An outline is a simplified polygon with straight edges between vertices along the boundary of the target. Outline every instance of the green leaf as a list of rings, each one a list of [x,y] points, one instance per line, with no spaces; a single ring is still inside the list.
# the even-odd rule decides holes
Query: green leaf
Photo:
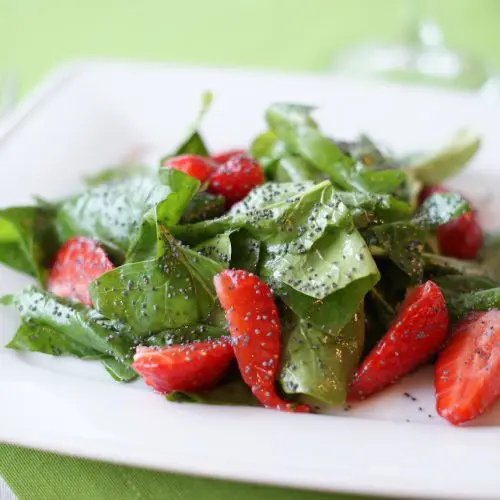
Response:
[[[112,184],[98,185],[87,190],[62,202],[59,207],[57,215],[58,230],[62,241],[77,236],[86,236],[97,239],[109,247],[125,254],[133,241],[137,238],[143,216],[169,195],[172,189],[147,176],[123,180]]]
[[[200,186],[200,182],[194,178],[174,169],[169,169],[161,168],[159,172],[159,178],[163,185],[167,188],[164,193],[164,199],[151,208],[145,213],[135,240],[131,244],[127,257],[127,263],[136,262],[152,259],[156,257],[158,253],[158,225],[159,221],[168,226],[177,224],[181,218],[186,208],[197,192]]]
[[[212,238],[194,247],[195,250],[202,255],[220,263],[224,268],[228,268],[231,260],[232,250],[230,235],[228,233],[224,233],[215,236]]]
[[[53,211],[48,207],[13,207],[0,210],[0,262],[14,269],[25,273],[43,282],[45,273],[44,268],[49,266],[58,246],[58,238],[55,228]]]
[[[272,172],[271,166],[277,162],[286,152],[286,147],[284,143],[278,139],[276,135],[271,131],[266,131],[255,138],[251,145],[250,150],[251,156],[257,160],[264,170],[267,178]],[[274,175],[271,175],[271,180],[273,180]]]
[[[108,184],[114,182],[120,181],[134,177],[142,177],[147,176],[152,177],[155,173],[149,166],[133,164],[131,165],[117,165],[101,171],[93,175],[85,177],[85,183],[89,186],[96,186],[102,184]]]
[[[29,287],[17,295],[3,297],[0,303],[4,305],[14,305],[20,314],[22,322],[16,334],[7,346],[14,349],[34,351],[54,355],[65,355],[69,354],[80,358],[91,359],[107,358],[111,357],[122,363],[130,363],[132,355],[131,346],[135,343],[135,338],[131,331],[125,324],[105,318],[95,310],[86,307],[80,304],[71,304],[48,293],[33,287]]]
[[[238,269],[245,269],[250,272],[257,273],[261,251],[261,245],[259,241],[250,236],[248,232],[244,230],[239,230],[234,232],[230,235],[232,251],[231,254],[231,265],[230,267]]]
[[[198,192],[189,202],[182,216],[181,221],[182,224],[189,224],[211,219],[221,216],[224,212],[225,206],[225,201],[224,197],[217,195],[213,195],[206,192]]]
[[[468,203],[464,198],[457,194],[451,193],[437,193],[426,199],[415,215],[414,220],[416,223],[428,225],[430,227],[436,227],[446,223],[462,215],[470,210]]]
[[[316,299],[322,299],[355,281],[370,276],[378,276],[378,272],[365,241],[353,226],[347,212],[347,222],[340,224],[336,230],[332,229],[310,247],[310,251],[298,254],[290,253],[287,245],[268,246],[261,270],[268,278],[270,282],[278,287],[283,283],[297,291]]]
[[[339,405],[345,402],[350,381],[359,361],[363,347],[364,331],[364,322],[362,310],[356,312],[349,323],[335,332],[324,332],[297,318],[291,329],[284,321],[285,334],[282,366],[279,379],[284,391],[288,394],[304,394],[331,405]]]
[[[180,402],[197,403],[219,405],[232,405],[255,406],[260,406],[260,404],[254,396],[248,386],[240,379],[222,382],[210,390],[197,393],[175,392],[167,395],[166,399],[173,402]]]
[[[199,322],[207,316],[212,308],[216,298],[212,280],[214,275],[224,269],[220,264],[199,254],[193,250],[183,247],[165,232],[162,236],[163,242],[163,255],[157,259],[124,265],[103,275],[89,285],[89,289],[93,303],[98,310],[107,317],[120,320],[128,324],[137,334],[146,335],[169,328],[174,328]]]
[[[488,234],[486,237],[479,259],[481,266],[485,269],[485,273],[500,283],[500,234]]]
[[[453,296],[446,297],[448,309],[450,314],[454,319],[458,319],[468,313],[476,311],[487,311],[491,309],[496,309],[500,308],[500,287],[499,287]]]
[[[132,367],[113,358],[105,358],[101,360],[101,362],[106,370],[116,381],[123,382],[130,382],[134,380],[138,377],[138,374],[134,371]]]
[[[461,130],[457,132],[448,145],[438,152],[433,155],[426,157],[415,162],[410,167],[417,178],[426,185],[436,185],[441,183],[465,167],[474,156],[480,147],[481,141],[480,137],[469,131],[465,130]]]
[[[266,120],[273,133],[285,143],[287,150],[291,153],[300,155],[309,161],[319,170],[328,175],[331,180],[343,190],[352,191],[383,193],[391,193],[406,179],[406,174],[400,170],[394,170],[376,171],[367,169],[361,164],[356,164],[354,160],[345,154],[328,138],[322,134],[310,116],[311,107],[292,104],[274,104],[266,111]]]
[[[225,328],[208,324],[193,324],[177,328],[167,329],[142,339],[141,344],[143,345],[159,347],[167,347],[173,345],[191,343],[197,341],[203,341],[217,339],[223,336],[227,336],[229,331]]]
[[[278,160],[276,168],[275,177],[275,182],[299,182],[311,180],[318,180],[316,181],[324,180],[324,176],[309,162],[305,159],[298,156],[286,155]]]

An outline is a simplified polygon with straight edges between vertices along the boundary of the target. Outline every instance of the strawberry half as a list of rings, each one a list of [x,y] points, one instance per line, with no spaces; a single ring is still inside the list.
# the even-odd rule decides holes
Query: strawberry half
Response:
[[[453,257],[460,259],[475,259],[482,247],[484,242],[484,234],[477,217],[477,212],[473,210],[443,225],[439,226],[436,230],[436,237],[440,253],[446,256]],[[437,193],[444,193],[451,192],[442,186],[427,186],[421,191],[418,202],[422,203],[431,195]]]
[[[257,186],[263,184],[264,180],[264,175],[261,167],[258,162],[246,155],[237,155],[229,158],[229,160],[215,169],[209,179],[209,191],[215,194],[222,195],[229,206],[241,200],[247,196],[249,192]]]
[[[281,399],[278,395],[274,384],[280,362],[280,323],[277,309],[271,292],[267,285],[255,275],[243,270],[226,270],[214,276],[214,283],[219,300],[225,312],[233,342],[234,351],[243,380],[251,389],[256,398],[266,407],[283,411],[310,412],[309,406],[304,405],[295,406]]]
[[[439,287],[431,280],[409,291],[396,317],[393,321],[387,332],[374,349],[370,352],[361,365],[353,378],[349,393],[349,399],[353,400],[365,398],[391,384],[427,361],[433,353],[437,351],[445,339],[448,331],[448,314],[443,295]]]
[[[226,163],[229,159],[235,156],[239,156],[247,154],[247,151],[242,149],[233,149],[235,150],[231,150],[225,151],[215,155],[212,155],[211,158],[215,163],[220,164]]]
[[[182,172],[197,179],[202,183],[206,182],[214,169],[213,163],[207,158],[190,154],[186,154],[164,160],[162,166],[166,168],[171,168]]]
[[[450,342],[439,355],[435,368],[436,405],[438,414],[453,424],[458,425],[476,418],[490,408],[500,397],[500,311],[496,309],[486,312],[479,312],[473,313],[460,322],[453,328]]]
[[[156,391],[163,394],[179,391],[193,392],[208,389],[216,384],[224,374],[234,356],[233,350],[228,338],[222,338],[216,341],[195,342],[190,344],[169,346],[165,348],[143,347],[137,347],[132,366],[137,373],[142,376],[146,384],[150,386]]]
[[[88,287],[91,282],[106,272],[115,269],[105,251],[95,240],[84,237],[78,237],[68,240],[57,253],[47,281],[47,289],[55,295],[77,301],[89,306],[92,305]]]

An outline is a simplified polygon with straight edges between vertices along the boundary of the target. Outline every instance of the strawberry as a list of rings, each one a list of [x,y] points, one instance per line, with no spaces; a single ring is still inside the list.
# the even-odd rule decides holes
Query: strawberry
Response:
[[[188,392],[208,389],[216,384],[224,374],[234,356],[233,350],[228,338],[222,338],[215,341],[205,341],[182,345],[174,345],[163,348],[145,347],[141,346],[137,347],[132,366],[137,373],[142,376],[146,384],[150,386],[156,391],[163,394],[178,391],[184,391]]]
[[[440,253],[446,256],[462,259],[475,259],[483,246],[484,238],[483,232],[478,220],[476,211],[472,211],[464,214],[457,218],[437,228],[436,235],[438,245]],[[450,192],[442,186],[429,186],[424,188],[420,194],[419,199],[420,203],[433,194]]]
[[[247,154],[246,150],[240,149],[233,149],[235,150],[231,150],[225,151],[216,155],[212,155],[211,158],[215,163],[220,164],[226,163],[228,160],[234,156],[237,156]]]
[[[448,314],[443,295],[439,287],[430,280],[409,291],[397,315],[384,336],[364,360],[352,380],[348,399],[363,399],[389,385],[427,361],[433,353],[437,351],[445,339],[448,331]]]
[[[210,159],[191,154],[186,154],[163,160],[162,166],[166,168],[172,168],[180,171],[188,175],[197,179],[202,183],[206,182],[209,177],[213,172],[214,166]]]
[[[253,159],[245,155],[237,155],[229,158],[227,162],[218,166],[209,178],[209,191],[215,194],[222,195],[226,200],[226,204],[231,205],[245,198],[252,189],[264,182],[264,175],[261,166]]]
[[[453,424],[458,425],[475,418],[482,414],[500,398],[500,310],[494,309],[487,312],[477,312],[473,313],[454,326],[450,341],[438,358],[435,368],[436,405],[438,414]]]
[[[447,256],[462,259],[475,259],[482,247],[484,242],[484,236],[483,231],[479,223],[475,212],[467,212],[456,219],[436,228],[436,235],[440,253]]]
[[[107,256],[105,251],[95,240],[84,237],[77,237],[69,240],[63,245],[57,253],[47,281],[47,289],[55,295],[77,301],[89,306],[92,304],[88,289],[90,283],[106,272],[115,268]]]
[[[225,270],[214,277],[215,288],[220,302],[225,311],[226,317],[233,342],[233,347],[240,371],[245,382],[251,389],[256,398],[267,408],[271,408],[285,411],[310,412],[309,406],[304,405],[295,406],[281,399],[276,392],[274,383],[280,363],[280,323],[277,308],[270,290],[266,284],[256,276],[244,270]]]

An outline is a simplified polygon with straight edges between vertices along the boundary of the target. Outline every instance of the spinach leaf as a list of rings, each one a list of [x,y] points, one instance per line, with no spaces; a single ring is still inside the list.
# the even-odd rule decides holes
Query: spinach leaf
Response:
[[[193,324],[177,328],[168,329],[154,334],[141,340],[141,345],[160,347],[167,347],[172,345],[189,343],[197,341],[203,341],[217,339],[223,336],[227,336],[229,331],[225,328],[208,324]]]
[[[228,233],[223,233],[215,236],[194,247],[195,250],[202,255],[220,263],[225,268],[229,267],[232,253],[232,248],[230,236]]]
[[[467,165],[479,149],[481,142],[480,137],[466,130],[460,130],[442,150],[433,155],[422,158],[413,162],[410,167],[414,175],[422,182],[427,185],[436,185],[441,183],[448,178],[455,174]]]
[[[127,262],[137,262],[151,259],[156,257],[158,253],[158,223],[160,220],[163,224],[170,225],[178,223],[182,216],[186,208],[197,192],[200,186],[199,181],[194,178],[174,169],[168,169],[162,168],[159,172],[159,178],[163,185],[167,187],[164,194],[164,199],[148,210],[143,217],[140,228],[134,241],[132,241],[127,257]]]
[[[0,300],[0,304],[14,306],[21,315],[21,324],[14,337],[7,346],[14,349],[40,352],[52,355],[71,355],[85,359],[101,359],[108,368],[113,369],[117,377],[120,373],[122,379],[127,379],[127,367],[132,359],[133,352],[131,348],[135,345],[136,339],[131,330],[125,324],[105,318],[94,309],[90,309],[80,304],[69,303],[34,287],[30,287],[16,295],[3,296]]]
[[[364,331],[364,320],[361,308],[344,327],[334,332],[325,332],[297,318],[290,328],[284,320],[285,335],[282,366],[279,379],[284,391],[289,394],[305,394],[331,405],[338,405],[344,403],[347,395],[348,386],[359,361],[363,347]]]
[[[54,223],[54,213],[50,207],[13,207],[0,210],[0,262],[14,269],[25,273],[43,282],[45,273],[44,268],[49,266],[58,246],[58,239]]]
[[[230,234],[232,252],[231,250],[231,268],[244,269],[255,274],[258,270],[259,261],[261,253],[261,245],[259,241],[250,236],[248,232],[244,230],[238,230]]]
[[[96,186],[102,184],[107,184],[127,179],[133,177],[142,177],[146,176],[153,177],[155,172],[149,167],[144,165],[131,164],[133,165],[119,165],[105,169],[93,175],[85,177],[85,183],[89,186]]]
[[[128,264],[106,273],[90,284],[89,289],[93,303],[99,311],[107,317],[124,321],[139,335],[146,335],[169,328],[174,328],[199,322],[205,318],[211,310],[216,298],[212,280],[214,275],[224,269],[220,264],[181,245],[166,231],[162,231],[162,255],[156,259]]]
[[[480,262],[457,259],[450,257],[442,256],[438,254],[428,252],[424,252],[422,255],[426,271],[431,276],[439,276],[451,274],[462,274],[465,276],[484,276],[488,277],[496,282],[499,282],[491,272],[489,268],[483,266]]]
[[[410,276],[414,277],[417,281],[422,280],[424,264],[422,254],[427,236],[432,228],[450,221],[469,210],[467,202],[458,195],[446,193],[442,194],[435,194],[426,200],[412,219],[374,226],[364,234],[369,243],[381,247],[391,260]]]
[[[260,404],[254,396],[248,386],[240,378],[221,382],[215,387],[207,391],[203,391],[198,393],[176,392],[167,395],[166,399],[173,402],[182,402],[197,403],[219,405],[231,405],[254,406],[260,406]]]
[[[188,224],[211,219],[221,216],[224,212],[225,206],[225,201],[224,197],[217,195],[213,195],[206,192],[198,192],[189,202],[182,216],[181,221],[182,224]]]
[[[400,169],[377,171],[368,169],[345,154],[328,138],[320,132],[317,125],[310,116],[311,107],[293,104],[274,104],[266,111],[266,120],[273,133],[284,142],[288,151],[303,157],[312,163],[315,167],[329,176],[331,180],[343,190],[380,193],[391,193],[406,179],[406,174]]]
[[[286,147],[284,143],[278,139],[276,135],[271,131],[266,131],[255,138],[251,145],[250,150],[251,156],[257,160],[264,170],[267,180],[274,180],[274,176],[273,167],[282,156],[286,154]]]
[[[106,370],[111,376],[114,380],[121,382],[129,382],[134,380],[139,376],[132,367],[126,364],[121,362],[114,358],[109,357],[101,359],[102,364]]]
[[[125,254],[137,236],[143,216],[168,196],[171,191],[169,187],[160,184],[157,180],[147,177],[138,177],[123,180],[109,185],[105,184],[92,187],[85,191],[62,202],[58,208],[57,219],[58,230],[62,241],[77,236],[87,236],[97,239],[109,247]]]
[[[332,228],[306,252],[298,254],[290,253],[288,245],[268,245],[266,254],[263,260],[261,271],[269,279],[270,283],[279,288],[281,282],[297,291],[316,299],[322,299],[355,281],[370,276],[378,276],[378,271],[364,240],[352,225],[352,221],[346,211],[344,221],[340,222],[337,229]]]
[[[319,172],[312,164],[302,157],[289,155],[285,155],[278,160],[274,177],[275,182],[299,182],[311,180],[321,181],[326,177]]]
[[[498,287],[458,295],[448,294],[445,293],[448,309],[450,314],[454,319],[458,319],[468,313],[476,311],[486,311],[495,308],[500,308],[500,288]]]

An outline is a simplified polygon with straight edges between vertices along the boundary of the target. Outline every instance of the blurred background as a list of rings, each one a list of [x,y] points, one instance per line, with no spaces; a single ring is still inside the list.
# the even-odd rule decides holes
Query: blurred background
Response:
[[[500,67],[500,0],[258,0],[0,0],[0,73],[16,75],[20,95],[25,94],[51,68],[65,61],[81,58],[112,57],[167,61],[223,66],[240,66],[323,72],[337,71],[375,73],[381,68],[366,68],[379,56],[381,47],[383,72],[399,57],[396,68],[389,68],[392,77],[415,80],[414,68],[400,68],[408,63],[407,54],[392,50],[400,46],[423,42],[426,48],[442,47],[443,43],[454,50],[451,58],[441,52],[428,63],[426,73],[445,72],[454,85],[477,88],[484,83],[486,75],[494,74]],[[453,58],[458,53],[467,77],[461,78],[462,69]],[[417,19],[425,22],[418,28]],[[398,45],[385,48],[385,43]],[[369,44],[367,53],[363,43]],[[431,18],[435,23],[424,23]]]

